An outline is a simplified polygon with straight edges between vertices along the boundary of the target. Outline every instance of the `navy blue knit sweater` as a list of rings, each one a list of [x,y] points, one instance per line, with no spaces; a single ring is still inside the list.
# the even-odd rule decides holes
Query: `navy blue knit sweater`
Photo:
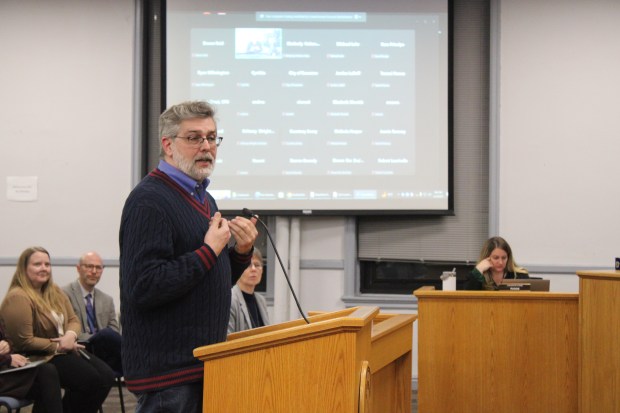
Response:
[[[210,217],[218,210],[214,200],[209,194],[203,206],[164,173],[156,169],[141,181],[127,198],[122,215],[120,231],[120,285],[121,319],[123,327],[122,358],[126,383],[129,390],[136,393],[148,392],[202,380],[203,376],[202,364],[191,354],[195,347],[225,341],[229,317],[231,286],[249,264],[252,254],[240,255],[232,248],[223,250],[218,257],[204,241]]]

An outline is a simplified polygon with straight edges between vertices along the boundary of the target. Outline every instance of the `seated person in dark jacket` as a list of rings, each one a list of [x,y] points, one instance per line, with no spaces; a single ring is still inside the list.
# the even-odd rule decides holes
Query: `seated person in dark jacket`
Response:
[[[251,263],[243,273],[231,291],[231,303],[230,316],[228,328],[228,334],[253,328],[269,325],[269,320],[266,301],[264,297],[255,291],[256,286],[261,282],[263,270],[263,257],[261,251],[255,247],[253,253]]]
[[[62,413],[61,389],[57,371],[54,365],[50,363],[43,363],[33,368],[9,370],[9,372],[5,371],[0,378],[0,395],[12,397],[20,399],[34,399],[34,405],[32,412]],[[29,359],[22,355],[17,353],[13,353],[9,342],[5,340],[4,333],[0,326],[0,371],[15,368],[22,367],[30,363]]]
[[[511,248],[507,242],[502,237],[492,237],[486,241],[481,250],[479,261],[474,269],[471,271],[470,276],[468,289],[497,290],[499,285],[505,279],[526,279],[530,277],[526,269],[520,267],[515,263]]]

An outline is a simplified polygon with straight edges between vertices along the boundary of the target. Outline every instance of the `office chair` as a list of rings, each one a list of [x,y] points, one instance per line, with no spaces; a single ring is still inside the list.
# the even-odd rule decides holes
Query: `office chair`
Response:
[[[122,380],[123,376],[121,372],[113,370],[115,375],[115,381],[119,394],[120,405],[122,413],[125,413],[124,397],[123,395]],[[85,345],[87,350],[94,354],[94,345],[87,340],[85,341],[80,341],[80,345],[81,344]],[[103,405],[99,409],[99,413],[103,413]]]
[[[119,396],[121,411],[123,413],[125,413],[125,409],[123,392],[122,383],[122,377],[123,377],[121,373],[115,371],[115,379],[116,387],[118,388]],[[102,405],[99,409],[99,413],[104,413]]]
[[[7,409],[7,413],[19,413],[21,408],[31,405],[33,403],[32,400],[22,399],[16,399],[12,397],[4,396],[0,396],[0,411],[2,406]]]
[[[115,380],[119,393],[120,404],[121,410],[122,413],[125,413],[124,398],[123,394],[122,379],[123,378],[122,373],[115,371]]]

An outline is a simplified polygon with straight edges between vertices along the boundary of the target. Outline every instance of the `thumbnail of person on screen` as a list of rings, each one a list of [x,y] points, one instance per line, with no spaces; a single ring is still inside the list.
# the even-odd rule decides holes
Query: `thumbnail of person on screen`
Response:
[[[263,273],[263,256],[259,249],[255,247],[254,250],[251,263],[243,273],[232,290],[232,294],[229,325],[228,326],[228,333],[232,333],[262,326],[269,325],[269,320],[266,301],[264,297],[260,294],[255,292],[255,288],[261,281]]]
[[[121,219],[119,239],[120,247],[120,282],[121,320],[123,324],[122,359],[125,382],[129,390],[138,395],[136,413],[168,411],[172,412],[197,413],[202,411],[203,364],[193,356],[193,350],[198,347],[225,341],[230,313],[231,288],[251,262],[253,247],[257,235],[256,218],[235,217],[226,220],[218,209],[215,200],[207,190],[222,138],[218,136],[214,109],[204,101],[190,101],[171,106],[159,118],[160,162],[132,191],[126,200]],[[234,243],[229,245],[232,236]]]
[[[505,279],[525,279],[530,278],[527,270],[517,265],[515,261],[510,245],[501,237],[492,237],[485,242],[480,253],[479,261],[470,274],[470,284],[475,285],[470,289],[497,290],[499,285]]]

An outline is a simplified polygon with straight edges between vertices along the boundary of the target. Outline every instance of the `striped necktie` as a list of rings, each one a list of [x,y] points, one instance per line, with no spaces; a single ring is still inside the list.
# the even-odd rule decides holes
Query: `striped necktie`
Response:
[[[92,296],[89,292],[86,297],[86,307],[87,319],[90,331],[91,334],[95,334],[97,331],[96,324],[96,320],[94,311],[91,298],[92,298]]]

